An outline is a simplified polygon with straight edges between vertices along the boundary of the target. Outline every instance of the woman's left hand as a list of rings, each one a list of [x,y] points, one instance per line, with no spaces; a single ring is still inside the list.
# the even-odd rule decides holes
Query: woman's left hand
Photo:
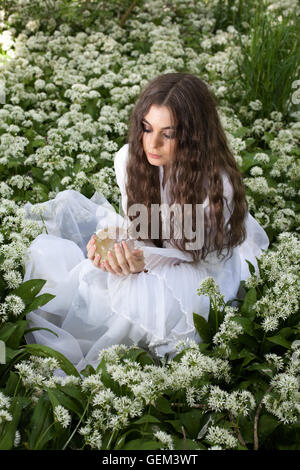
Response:
[[[109,251],[108,256],[108,260],[100,263],[100,267],[104,270],[120,276],[127,275],[134,273],[138,273],[144,271],[145,265],[143,251],[138,249],[131,251],[128,246],[126,242],[122,242],[122,246],[116,243],[115,246],[115,255]]]

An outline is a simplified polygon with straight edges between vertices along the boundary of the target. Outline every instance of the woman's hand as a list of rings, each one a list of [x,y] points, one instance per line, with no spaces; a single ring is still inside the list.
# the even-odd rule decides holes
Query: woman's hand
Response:
[[[143,271],[145,267],[143,251],[136,249],[131,251],[125,241],[122,247],[116,243],[115,246],[115,257],[110,251],[108,254],[108,260],[101,262],[101,256],[98,254],[95,255],[96,247],[95,242],[96,236],[92,234],[92,236],[86,247],[88,251],[87,257],[92,261],[95,266],[107,272],[118,275],[128,275],[134,273],[138,273]]]

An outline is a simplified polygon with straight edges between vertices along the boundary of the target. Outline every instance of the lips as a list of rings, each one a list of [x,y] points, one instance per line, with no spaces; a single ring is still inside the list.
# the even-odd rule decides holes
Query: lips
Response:
[[[148,153],[149,157],[152,158],[161,158],[161,156],[159,155],[154,154],[150,153]]]

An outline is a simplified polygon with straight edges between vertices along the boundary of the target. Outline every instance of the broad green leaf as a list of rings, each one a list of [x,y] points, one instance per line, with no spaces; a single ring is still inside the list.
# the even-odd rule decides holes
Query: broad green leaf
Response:
[[[24,311],[20,316],[20,317],[24,317],[25,316],[32,311],[33,311],[46,304],[52,300],[56,296],[51,294],[46,293],[37,297],[28,305]]]
[[[8,396],[13,396],[16,389],[18,383],[20,379],[18,375],[18,374],[14,373],[16,372],[10,371],[8,380],[7,381],[5,386],[4,393]]]
[[[260,443],[261,443],[281,424],[279,420],[278,420],[274,417],[265,414],[265,415],[260,416],[258,424],[258,438]]]
[[[251,371],[254,370],[261,372],[262,374],[271,378],[273,377],[274,373],[272,369],[268,363],[264,363],[260,364],[253,364],[249,366],[248,366],[247,370]]]
[[[291,345],[291,342],[287,341],[283,336],[279,335],[275,335],[275,336],[265,338],[270,342],[280,345],[288,349],[290,349]]]
[[[201,428],[201,421],[203,417],[203,411],[202,411],[198,409],[193,409],[193,410],[183,413],[178,413],[178,417],[182,423],[186,433],[186,436],[191,438],[192,439],[196,439]]]
[[[152,440],[136,439],[126,443],[123,447],[122,450],[152,450],[161,449],[161,448],[163,444],[160,442]]]
[[[22,283],[18,288],[15,289],[10,293],[19,296],[24,302],[26,306],[30,304],[46,283],[46,280],[40,279],[32,279]]]
[[[249,260],[245,259],[246,263],[247,262],[249,269],[250,274],[253,275],[255,272],[255,268],[254,266]]]
[[[236,316],[232,318],[232,320],[241,325],[244,331],[251,336],[254,336],[253,323],[249,318],[242,317],[240,316]]]
[[[89,364],[85,367],[85,368],[80,371],[80,374],[86,377],[91,376],[89,375],[94,375],[96,372],[94,368]]]
[[[70,397],[75,399],[82,408],[82,410],[84,410],[85,404],[84,405],[85,398],[83,392],[77,387],[79,386],[71,385],[66,385],[60,386],[59,384],[59,390],[60,390],[66,395]]]
[[[133,424],[136,425],[146,423],[161,423],[160,420],[155,417],[151,415],[145,415],[135,421],[134,422]]]
[[[19,320],[15,323],[16,327],[16,328],[12,335],[7,339],[6,345],[11,348],[16,349],[18,348],[23,337],[28,323],[26,320]]]
[[[209,325],[205,318],[198,314],[194,313],[193,314],[193,319],[195,327],[199,335],[205,343],[210,343],[212,338],[212,333]]]
[[[191,439],[178,438],[177,436],[172,436],[173,438],[174,446],[174,450],[194,450],[201,449],[205,450],[206,448],[204,445],[199,442],[196,442]],[[192,456],[186,454],[182,454],[182,458],[181,462],[184,463],[193,463],[193,461]]]
[[[255,312],[252,308],[255,303],[257,300],[257,296],[256,289],[252,287],[253,288],[250,288],[245,297],[243,303],[241,307],[241,311],[244,315],[245,316],[251,320],[255,319]]]
[[[41,396],[34,409],[30,424],[31,431],[29,439],[29,448],[32,450],[43,449],[46,443],[53,438],[54,434],[54,428],[49,426],[53,423],[53,417],[51,404],[48,396],[49,395],[45,394]]]
[[[174,420],[164,420],[165,423],[170,423],[175,430],[176,432],[181,433],[182,433],[182,424],[180,420],[178,419]]]
[[[6,343],[10,337],[11,336],[12,336],[17,329],[18,328],[16,323],[14,323],[8,322],[4,324],[0,330],[0,340],[5,342]]]
[[[7,346],[6,347],[6,364],[9,364],[11,360],[15,358],[17,356],[23,354],[23,351],[18,349],[14,349]]]
[[[74,375],[80,377],[79,373],[75,367],[62,353],[58,352],[47,346],[36,344],[28,344],[23,346],[23,349],[27,350],[31,354],[46,357],[52,357],[58,360],[61,368],[66,374],[70,375]]]
[[[160,412],[168,414],[174,414],[174,411],[171,409],[169,400],[164,397],[159,397],[155,402],[155,408],[157,408]]]
[[[80,417],[81,417],[84,410],[82,406],[78,404],[79,403],[62,392],[64,391],[62,391],[57,389],[51,389],[47,388],[47,391],[53,407],[53,410],[55,406],[60,405],[69,410],[69,411],[73,411],[75,413]]]
[[[115,444],[114,449],[115,450],[119,449],[123,449],[123,446],[126,440],[126,437],[130,435],[130,434],[134,434],[135,436],[140,435],[140,431],[137,429],[130,429],[127,431],[119,437],[118,438]]]

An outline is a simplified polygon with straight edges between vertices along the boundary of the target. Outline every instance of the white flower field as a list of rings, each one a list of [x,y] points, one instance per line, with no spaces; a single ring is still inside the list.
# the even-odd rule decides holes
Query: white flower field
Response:
[[[299,235],[300,129],[300,8],[297,0],[177,0],[103,1],[93,0],[5,0],[0,3],[0,395],[0,449],[33,450],[47,449],[122,450],[300,450],[300,352],[299,269],[300,239]],[[260,276],[249,266],[251,276],[241,284],[236,306],[226,303],[212,277],[200,285],[197,294],[209,296],[211,304],[208,322],[195,311],[194,324],[203,341],[200,345],[192,342],[178,344],[178,354],[170,361],[156,358],[137,346],[116,345],[100,352],[98,368],[87,366],[81,374],[62,354],[39,344],[26,344],[24,335],[28,332],[26,314],[49,302],[53,296],[39,293],[46,281],[40,280],[23,281],[26,252],[31,242],[44,230],[40,223],[26,220],[24,206],[28,201],[34,204],[49,200],[65,189],[74,189],[89,198],[99,190],[118,212],[120,194],[114,171],[114,154],[125,144],[129,115],[142,88],[157,75],[170,72],[189,72],[206,81],[218,101],[218,111],[232,151],[244,178],[250,212],[266,231],[271,245],[258,261]],[[64,370],[64,375],[55,374],[56,369]]]

